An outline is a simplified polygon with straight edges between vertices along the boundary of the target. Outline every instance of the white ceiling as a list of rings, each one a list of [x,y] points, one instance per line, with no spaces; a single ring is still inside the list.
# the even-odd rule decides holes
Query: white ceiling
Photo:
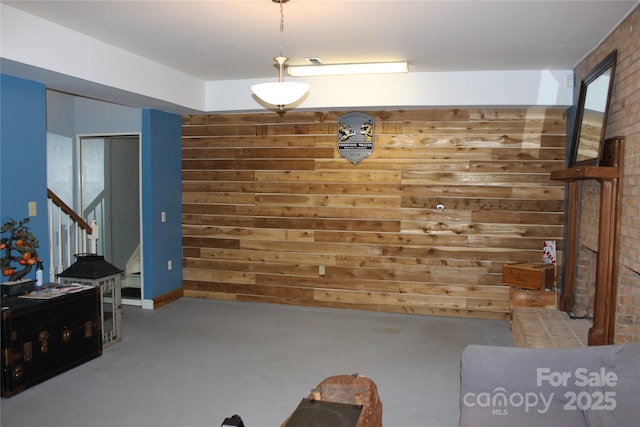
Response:
[[[411,71],[427,72],[434,71],[571,69],[584,57],[639,4],[639,0],[501,1],[438,1],[292,0],[285,4],[284,54],[290,57],[289,65],[305,64],[304,57],[318,57],[325,63],[407,60]],[[103,41],[200,79],[210,81],[276,77],[272,57],[280,53],[279,6],[270,0],[138,1],[29,1],[1,1],[3,3]]]

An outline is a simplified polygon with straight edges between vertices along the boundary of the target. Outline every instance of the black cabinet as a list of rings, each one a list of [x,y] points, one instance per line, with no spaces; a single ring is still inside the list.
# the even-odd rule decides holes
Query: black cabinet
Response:
[[[102,354],[102,340],[100,312],[99,288],[93,287],[76,292],[64,294],[50,299],[42,300],[14,297],[2,298],[2,330],[1,357],[2,377],[1,396],[8,397],[17,394],[24,389],[81,364]]]

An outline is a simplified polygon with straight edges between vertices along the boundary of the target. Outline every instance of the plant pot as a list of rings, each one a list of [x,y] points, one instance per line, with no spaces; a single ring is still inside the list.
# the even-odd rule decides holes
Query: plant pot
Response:
[[[17,281],[2,282],[0,283],[1,293],[1,297],[8,297],[20,295],[25,294],[34,290],[35,288],[36,280],[30,279],[15,280]]]

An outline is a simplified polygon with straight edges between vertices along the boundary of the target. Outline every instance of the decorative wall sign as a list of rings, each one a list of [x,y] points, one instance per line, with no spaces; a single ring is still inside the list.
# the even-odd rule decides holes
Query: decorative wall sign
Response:
[[[374,117],[368,114],[357,112],[353,112],[339,116],[338,121],[338,125],[337,144],[339,153],[345,158],[355,164],[367,157],[372,153],[374,145]]]

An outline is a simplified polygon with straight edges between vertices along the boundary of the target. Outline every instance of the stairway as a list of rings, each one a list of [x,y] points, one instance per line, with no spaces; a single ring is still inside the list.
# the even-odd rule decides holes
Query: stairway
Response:
[[[136,249],[132,254],[127,262],[125,269],[123,282],[122,283],[122,303],[126,305],[131,305],[142,306],[141,273],[141,256],[140,245],[138,245]]]

